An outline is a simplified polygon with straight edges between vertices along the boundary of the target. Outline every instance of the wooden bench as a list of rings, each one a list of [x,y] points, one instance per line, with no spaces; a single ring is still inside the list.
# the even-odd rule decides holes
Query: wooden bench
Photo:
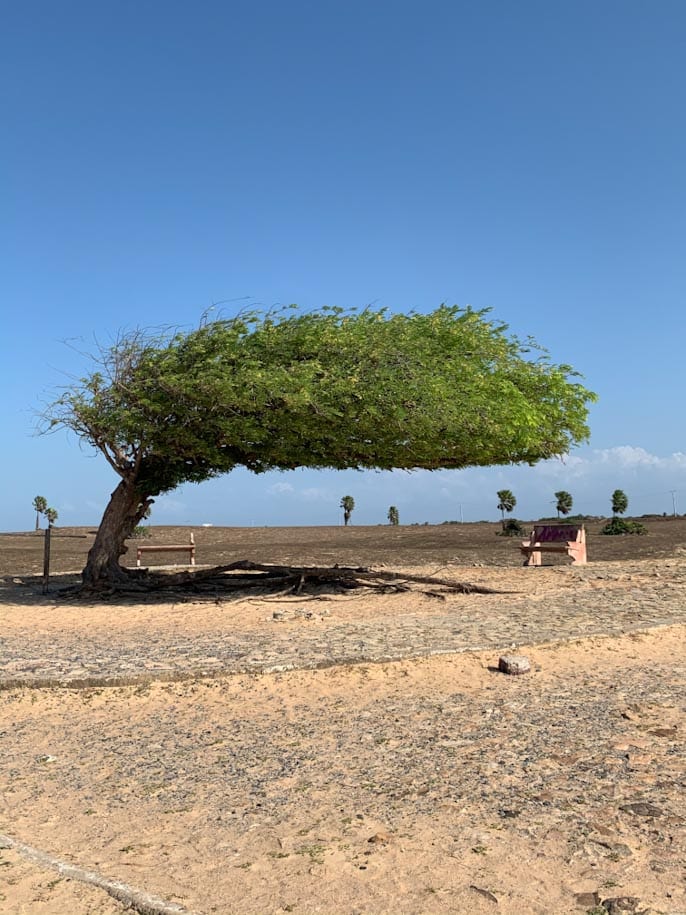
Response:
[[[193,533],[190,533],[190,544],[178,545],[137,545],[136,549],[137,553],[137,567],[141,567],[141,558],[143,553],[152,552],[188,552],[191,566],[195,566],[195,546]]]
[[[583,525],[564,524],[541,524],[535,525],[529,540],[522,542],[520,549],[526,558],[524,564],[528,566],[541,566],[541,552],[548,552],[565,553],[572,558],[572,564],[585,564],[587,560],[586,539],[585,529]]]

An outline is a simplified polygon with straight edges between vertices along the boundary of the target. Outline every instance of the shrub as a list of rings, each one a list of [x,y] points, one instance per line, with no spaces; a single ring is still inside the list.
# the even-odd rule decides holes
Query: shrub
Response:
[[[516,537],[524,536],[526,532],[519,521],[513,518],[502,521],[502,530],[495,534],[499,536]]]
[[[646,527],[639,522],[626,520],[616,517],[611,520],[601,529],[600,533],[606,535],[621,535],[632,534],[643,535],[647,533]]]
[[[150,528],[147,526],[139,525],[134,528],[132,535],[132,539],[146,539],[151,536],[150,532]]]

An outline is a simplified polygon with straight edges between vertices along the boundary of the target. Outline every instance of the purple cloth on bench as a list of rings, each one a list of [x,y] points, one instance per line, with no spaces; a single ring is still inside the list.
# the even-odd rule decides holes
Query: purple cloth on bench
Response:
[[[539,528],[535,526],[533,535],[531,539],[533,543],[577,541],[578,537],[579,527],[568,525],[551,526],[547,525]]]

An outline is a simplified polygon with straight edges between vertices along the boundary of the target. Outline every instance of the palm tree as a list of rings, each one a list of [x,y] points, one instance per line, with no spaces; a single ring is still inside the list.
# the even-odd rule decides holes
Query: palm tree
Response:
[[[40,515],[45,513],[48,508],[47,498],[40,496],[36,496],[33,501],[33,507],[36,512],[35,530],[38,531],[40,527]]]
[[[628,499],[625,493],[621,490],[617,489],[612,494],[612,508],[613,516],[625,513],[628,507]]]
[[[562,515],[568,515],[572,509],[573,499],[570,493],[566,491],[559,491],[554,493],[556,500],[556,507],[558,515],[558,519]]]
[[[391,525],[397,526],[399,523],[399,514],[398,510],[396,506],[390,506],[388,512],[388,520]]]
[[[343,510],[344,514],[344,523],[346,527],[350,520],[350,518],[355,506],[355,502],[353,497],[349,495],[345,495],[341,500],[340,506]]]
[[[46,508],[45,513],[46,517],[48,521],[49,527],[52,527],[56,521],[58,517],[58,512],[53,508]]]
[[[497,507],[501,512],[503,524],[505,519],[505,512],[511,513],[517,502],[516,498],[510,490],[506,489],[497,492],[497,496],[499,500]]]

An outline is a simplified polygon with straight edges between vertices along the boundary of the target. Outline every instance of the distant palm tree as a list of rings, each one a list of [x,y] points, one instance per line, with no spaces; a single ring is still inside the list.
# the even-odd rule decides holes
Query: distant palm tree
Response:
[[[559,518],[562,515],[568,515],[572,509],[573,499],[570,493],[565,491],[559,491],[554,493],[556,500],[556,507]]]
[[[397,526],[399,523],[399,514],[398,510],[396,506],[390,506],[388,512],[388,520],[391,525]]]
[[[628,507],[628,499],[625,493],[621,490],[617,489],[612,494],[612,511],[614,516],[625,513]]]
[[[40,496],[36,496],[33,501],[33,507],[36,512],[35,531],[39,530],[40,526],[40,515],[45,513],[48,508],[47,498]]]
[[[58,517],[58,512],[53,508],[46,508],[44,513],[48,521],[49,526],[52,527],[56,521]]]
[[[512,512],[517,503],[516,497],[514,495],[510,490],[506,489],[497,492],[497,496],[499,500],[497,507],[502,512],[502,520],[504,524],[505,512]]]
[[[349,495],[345,495],[341,500],[340,506],[343,510],[344,514],[344,523],[346,527],[350,520],[350,518],[355,506],[355,502],[353,497]]]

